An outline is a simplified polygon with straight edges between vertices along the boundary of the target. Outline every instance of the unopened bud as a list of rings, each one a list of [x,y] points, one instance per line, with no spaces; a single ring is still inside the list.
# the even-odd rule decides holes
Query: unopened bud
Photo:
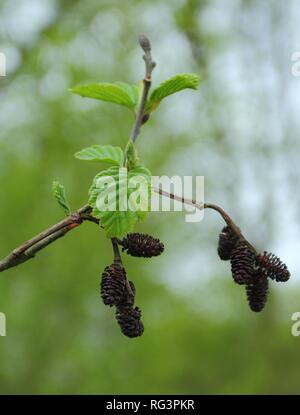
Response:
[[[140,34],[139,37],[139,43],[141,47],[144,51],[146,53],[150,52],[151,50],[151,44],[149,39],[148,38],[145,34]]]

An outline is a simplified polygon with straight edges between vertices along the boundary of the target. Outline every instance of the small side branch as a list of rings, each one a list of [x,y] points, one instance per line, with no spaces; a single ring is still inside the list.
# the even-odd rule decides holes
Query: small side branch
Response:
[[[122,264],[122,261],[119,249],[118,242],[117,238],[113,238],[111,239],[114,255],[114,262],[116,262],[120,264]]]
[[[216,205],[208,203],[199,203],[194,200],[178,196],[172,193],[167,192],[161,189],[156,188],[152,189],[157,193],[161,195],[180,202],[180,203],[188,205],[193,206],[197,209],[201,210],[206,209],[212,209],[218,212],[222,217],[228,226],[230,226],[238,235],[242,235],[240,229],[233,221],[227,213],[220,207]]]
[[[217,205],[209,203],[205,203],[201,204],[193,200],[178,196],[172,193],[167,192],[161,189],[155,188],[153,190],[157,193],[161,195],[180,202],[183,204],[185,204],[193,206],[197,209],[201,210],[206,209],[211,209],[217,211],[221,216],[226,223],[239,237],[245,241],[254,252],[256,251],[255,249],[243,235],[240,229],[234,222],[231,218],[222,208]]]

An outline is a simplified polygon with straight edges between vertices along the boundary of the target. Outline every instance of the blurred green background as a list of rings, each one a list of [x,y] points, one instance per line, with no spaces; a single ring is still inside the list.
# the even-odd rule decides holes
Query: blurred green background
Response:
[[[99,298],[100,273],[112,260],[111,245],[95,225],[86,223],[43,251],[34,260],[0,274],[0,309],[7,317],[7,337],[0,337],[0,393],[116,394],[121,393],[209,393],[300,393],[300,337],[291,336],[291,314],[300,310],[299,261],[300,242],[299,178],[300,79],[291,75],[291,54],[300,49],[299,34],[300,5],[298,1],[222,0],[155,0],[133,1],[1,0],[0,5],[0,50],[7,55],[7,77],[0,77],[0,182],[1,194],[0,217],[0,257],[27,239],[62,218],[62,213],[51,195],[52,180],[58,180],[65,184],[73,210],[86,203],[88,187],[99,166],[74,160],[73,154],[85,146],[98,143],[125,146],[133,120],[127,109],[71,95],[67,89],[80,82],[121,80],[136,83],[143,77],[144,69],[136,36],[143,31],[152,39],[154,57],[158,64],[154,74],[154,85],[179,72],[197,72],[203,77],[199,92],[187,91],[166,100],[144,128],[138,142],[140,157],[155,175],[204,175],[206,200],[220,205],[229,212],[248,238],[261,250],[275,251],[288,265],[293,276],[288,284],[272,284],[267,308],[258,316],[248,309],[243,289],[233,284],[228,263],[219,260],[216,251],[218,234],[223,224],[216,212],[207,211],[203,222],[186,224],[182,213],[153,213],[136,230],[151,233],[162,240],[166,247],[164,255],[150,260],[124,257],[127,271],[137,288],[137,305],[142,308],[145,333],[141,338],[129,339],[121,335],[111,309],[104,307]]]

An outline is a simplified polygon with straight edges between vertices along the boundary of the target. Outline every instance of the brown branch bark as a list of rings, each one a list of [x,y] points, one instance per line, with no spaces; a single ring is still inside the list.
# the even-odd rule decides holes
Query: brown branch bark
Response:
[[[13,250],[11,253],[0,262],[0,272],[23,263],[32,258],[34,258],[35,254],[66,234],[80,225],[85,221],[90,221],[99,224],[99,221],[90,215],[91,211],[90,206],[86,205],[51,227],[40,233]]]
[[[231,218],[222,208],[217,205],[209,203],[205,203],[201,204],[193,200],[181,197],[165,191],[161,189],[154,188],[153,191],[161,195],[180,202],[183,204],[191,205],[200,210],[206,209],[210,209],[214,210],[218,212],[229,227],[238,235],[241,240],[242,238],[255,253],[257,251],[244,236],[241,231],[241,230],[234,222]]]

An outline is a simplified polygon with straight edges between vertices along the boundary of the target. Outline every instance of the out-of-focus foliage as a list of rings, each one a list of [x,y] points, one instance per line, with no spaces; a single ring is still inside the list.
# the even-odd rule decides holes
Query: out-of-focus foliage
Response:
[[[133,121],[132,114],[120,107],[72,95],[68,90],[75,85],[119,80],[137,85],[145,73],[136,35],[144,31],[152,40],[154,57],[158,64],[154,72],[153,88],[176,73],[200,73],[202,80],[200,92],[189,91],[169,97],[149,119],[137,143],[140,160],[155,175],[205,175],[206,199],[224,206],[258,249],[273,251],[286,261],[292,273],[291,283],[279,286],[272,283],[270,300],[264,312],[256,315],[249,311],[243,289],[232,284],[228,263],[219,261],[216,252],[217,236],[223,224],[215,212],[206,212],[202,223],[186,224],[182,213],[151,213],[136,230],[151,233],[163,241],[167,249],[161,257],[146,260],[124,257],[127,272],[137,287],[137,305],[142,308],[145,333],[140,339],[123,338],[111,311],[100,303],[99,288],[101,271],[112,261],[111,247],[100,228],[90,223],[85,223],[25,264],[0,274],[0,311],[7,314],[7,337],[0,337],[0,393],[299,393],[300,338],[291,336],[291,314],[300,310],[299,267],[298,259],[299,245],[299,79],[291,75],[291,54],[299,48],[299,1],[220,0],[128,1],[3,0],[0,4],[0,50],[7,55],[7,77],[0,77],[0,179],[1,195],[0,216],[0,257],[5,256],[14,247],[62,218],[51,192],[53,179],[64,183],[71,206],[75,208],[86,204],[90,183],[99,170],[98,163],[83,163],[72,156],[84,147],[102,144],[125,147]]]

